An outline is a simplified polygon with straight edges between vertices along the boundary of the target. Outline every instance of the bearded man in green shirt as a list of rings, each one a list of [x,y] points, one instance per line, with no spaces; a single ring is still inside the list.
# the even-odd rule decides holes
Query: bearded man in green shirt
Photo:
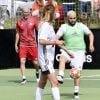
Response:
[[[65,46],[69,51],[70,52],[73,54],[74,58],[72,58],[63,50],[61,50],[61,52],[59,60],[59,73],[57,77],[59,83],[63,83],[64,79],[64,76],[65,64],[70,62],[70,66],[73,68],[77,68],[79,76],[82,70],[83,64],[85,60],[85,53],[86,47],[84,39],[84,34],[88,35],[89,37],[89,48],[90,52],[93,52],[94,50],[94,44],[93,46],[94,40],[94,36],[90,29],[85,25],[82,23],[76,21],[76,13],[72,10],[68,12],[67,15],[68,22],[64,24],[63,23],[59,29],[58,28],[57,37],[55,38],[59,39],[63,36],[64,41],[65,45]],[[80,80],[80,76],[76,77],[73,77],[74,81],[74,98],[79,98],[79,90]]]

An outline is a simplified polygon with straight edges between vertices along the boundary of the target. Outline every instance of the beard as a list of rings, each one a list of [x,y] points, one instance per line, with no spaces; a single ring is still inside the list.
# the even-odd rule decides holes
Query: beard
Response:
[[[74,26],[76,23],[76,21],[72,22],[68,21],[69,25]]]

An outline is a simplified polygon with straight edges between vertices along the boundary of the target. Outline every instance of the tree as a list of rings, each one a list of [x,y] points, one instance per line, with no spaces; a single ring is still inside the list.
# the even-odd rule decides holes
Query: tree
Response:
[[[62,2],[62,0],[54,0],[59,4],[63,3]]]

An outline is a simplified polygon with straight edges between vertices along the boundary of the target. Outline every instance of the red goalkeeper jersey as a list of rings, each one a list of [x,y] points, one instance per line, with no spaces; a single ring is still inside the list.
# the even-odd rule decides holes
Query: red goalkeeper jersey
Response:
[[[17,23],[16,28],[16,32],[18,32],[20,37],[20,46],[32,46],[36,47],[37,45],[36,39],[36,35],[35,32],[37,28],[38,30],[38,22],[36,18],[37,17],[30,16],[27,20],[23,19],[18,20]]]

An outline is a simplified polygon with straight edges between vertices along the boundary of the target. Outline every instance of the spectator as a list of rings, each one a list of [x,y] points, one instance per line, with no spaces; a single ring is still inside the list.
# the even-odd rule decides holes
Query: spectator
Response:
[[[47,0],[49,1],[45,1],[45,5],[47,5],[52,4],[55,8],[55,19],[59,18],[60,16],[60,15],[57,5],[58,5],[56,1],[54,0]]]
[[[100,0],[92,0],[92,12],[96,14],[98,19],[98,23],[100,20]]]
[[[68,11],[73,10],[75,10],[75,0],[68,0],[65,2],[63,2],[63,4],[64,16],[66,16]]]
[[[80,15],[80,19],[82,23],[85,23],[85,19],[87,19],[87,26],[90,27],[91,21],[91,8],[92,10],[91,5],[91,0],[79,0],[79,7]]]
[[[44,5],[44,0],[35,0],[35,1],[32,7],[32,16],[40,17],[40,13],[42,8]]]
[[[4,26],[6,18],[7,12],[8,0],[0,0],[0,29],[4,29]]]

